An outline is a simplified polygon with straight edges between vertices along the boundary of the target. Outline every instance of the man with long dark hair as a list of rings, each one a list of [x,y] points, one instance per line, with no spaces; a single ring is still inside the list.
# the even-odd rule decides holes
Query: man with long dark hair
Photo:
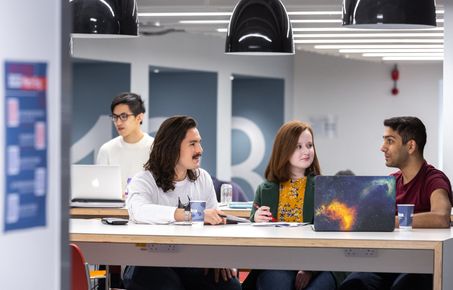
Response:
[[[148,162],[144,165],[146,170],[135,175],[128,187],[129,195],[126,204],[131,220],[140,223],[165,224],[177,221],[184,221],[188,219],[183,207],[177,205],[188,204],[190,200],[206,200],[206,206],[204,222],[210,224],[219,224],[225,221],[219,216],[222,212],[217,209],[217,201],[211,177],[206,171],[200,168],[201,157],[203,152],[201,144],[201,137],[195,120],[188,116],[174,116],[164,121],[157,132]],[[235,271],[231,269],[215,269],[208,271],[201,269],[189,268],[143,267],[134,266],[126,269],[124,277],[124,284],[128,290],[173,289],[177,290],[204,289],[241,289],[240,285],[235,276]]]

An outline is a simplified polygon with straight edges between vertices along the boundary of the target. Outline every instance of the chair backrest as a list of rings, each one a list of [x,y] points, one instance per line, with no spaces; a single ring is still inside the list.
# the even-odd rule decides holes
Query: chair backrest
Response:
[[[70,244],[71,252],[71,290],[90,290],[90,283],[88,266],[86,262],[82,252],[78,246],[72,243]]]

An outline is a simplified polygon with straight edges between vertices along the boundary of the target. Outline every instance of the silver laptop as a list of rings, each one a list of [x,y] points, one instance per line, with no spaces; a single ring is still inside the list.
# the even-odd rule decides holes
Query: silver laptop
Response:
[[[71,165],[71,207],[120,207],[124,206],[121,181],[121,172],[119,166],[103,165]]]

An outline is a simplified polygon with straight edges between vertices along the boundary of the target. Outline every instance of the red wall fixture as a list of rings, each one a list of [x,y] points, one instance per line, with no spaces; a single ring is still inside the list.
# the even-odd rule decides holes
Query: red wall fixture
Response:
[[[399,79],[399,72],[397,64],[395,64],[393,70],[391,72],[391,78],[393,81],[393,87],[391,91],[392,95],[397,96],[399,92],[399,89],[397,87],[397,82]]]

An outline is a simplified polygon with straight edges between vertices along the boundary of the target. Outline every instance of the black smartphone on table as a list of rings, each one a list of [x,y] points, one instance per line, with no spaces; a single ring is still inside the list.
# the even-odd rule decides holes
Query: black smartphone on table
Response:
[[[101,219],[102,223],[110,225],[125,225],[129,222],[128,221],[127,219],[119,218],[109,217],[105,217]]]

